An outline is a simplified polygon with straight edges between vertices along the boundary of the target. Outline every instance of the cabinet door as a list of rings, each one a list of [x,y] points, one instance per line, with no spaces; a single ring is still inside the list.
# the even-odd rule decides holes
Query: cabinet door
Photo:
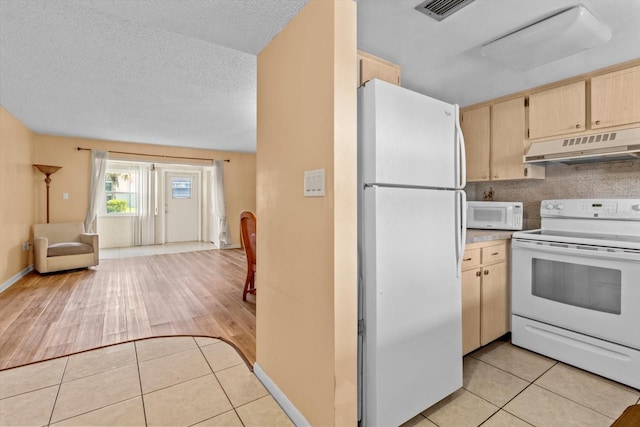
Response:
[[[481,345],[485,345],[508,332],[509,327],[508,300],[509,297],[507,287],[506,266],[505,262],[483,267],[482,272],[481,313]]]
[[[586,81],[580,81],[575,83],[544,91],[529,95],[529,138],[534,139],[584,131],[586,120]]]
[[[368,81],[374,79],[379,79],[396,85],[400,85],[401,68],[397,65],[362,51],[358,51],[359,79],[358,86],[362,85]]]
[[[461,123],[462,132],[465,139],[466,153],[467,180],[471,182],[476,181],[486,181],[490,179],[490,152],[491,124],[490,107],[486,106],[469,110],[462,112]]]
[[[597,129],[640,122],[640,66],[630,68],[594,77],[591,81],[591,129]]]
[[[525,166],[523,160],[525,145],[525,113],[524,96],[491,105],[491,134],[492,138],[491,161],[491,180],[521,179],[525,177],[524,172]]]
[[[480,315],[481,269],[463,271],[461,280],[462,286],[462,345],[463,355],[468,353],[480,347]]]

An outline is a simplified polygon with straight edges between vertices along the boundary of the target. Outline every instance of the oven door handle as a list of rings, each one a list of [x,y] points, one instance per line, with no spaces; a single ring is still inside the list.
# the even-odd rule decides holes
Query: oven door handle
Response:
[[[640,261],[640,251],[626,251],[622,249],[616,249],[610,252],[603,250],[579,249],[582,245],[558,243],[554,243],[552,247],[548,241],[541,245],[535,241],[522,240],[515,238],[512,242],[512,249],[519,248],[538,251],[544,253],[554,253],[568,255],[573,255],[592,258],[621,260],[632,261]]]

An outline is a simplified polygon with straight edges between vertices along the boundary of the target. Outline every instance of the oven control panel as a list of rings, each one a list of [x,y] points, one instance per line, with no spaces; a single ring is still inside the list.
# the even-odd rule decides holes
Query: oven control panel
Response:
[[[564,199],[562,200],[546,200],[542,201],[540,211],[541,217],[597,218],[627,220],[640,220],[640,199]]]

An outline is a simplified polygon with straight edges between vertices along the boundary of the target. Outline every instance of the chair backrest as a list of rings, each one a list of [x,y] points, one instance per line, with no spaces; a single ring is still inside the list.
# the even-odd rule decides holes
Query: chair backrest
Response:
[[[57,223],[37,224],[33,225],[33,233],[34,237],[47,237],[49,244],[61,243],[65,242],[80,241],[80,236],[84,231],[84,224],[81,222],[74,222],[70,223]]]
[[[240,215],[240,223],[242,243],[244,247],[248,263],[251,265],[256,263],[256,217],[254,213],[250,211],[242,211]]]

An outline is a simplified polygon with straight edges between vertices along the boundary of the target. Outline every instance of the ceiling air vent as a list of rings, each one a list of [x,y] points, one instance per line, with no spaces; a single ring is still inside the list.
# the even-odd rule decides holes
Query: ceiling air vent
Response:
[[[428,0],[421,3],[414,8],[438,21],[441,21],[448,17],[474,1],[475,0]]]

